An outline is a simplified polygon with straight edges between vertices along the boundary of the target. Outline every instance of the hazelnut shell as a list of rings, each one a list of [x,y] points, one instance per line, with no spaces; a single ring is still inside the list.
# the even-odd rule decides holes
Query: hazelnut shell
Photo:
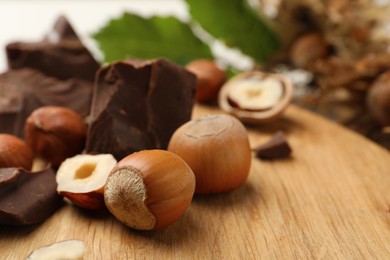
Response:
[[[292,83],[288,79],[283,76],[279,74],[275,74],[258,71],[250,71],[239,74],[228,81],[223,85],[219,94],[219,98],[218,102],[221,109],[230,114],[235,116],[245,123],[258,124],[262,124],[274,121],[279,118],[290,103],[292,99],[294,89]],[[259,78],[259,80],[267,78],[267,77],[271,77],[276,80],[278,80],[282,83],[283,87],[283,94],[281,98],[278,102],[268,109],[257,111],[251,111],[236,107],[232,105],[229,101],[229,92],[232,87],[239,81],[252,78]]]

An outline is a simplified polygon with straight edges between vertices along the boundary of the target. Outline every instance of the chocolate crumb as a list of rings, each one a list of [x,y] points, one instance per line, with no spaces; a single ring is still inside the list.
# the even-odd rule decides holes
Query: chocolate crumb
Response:
[[[273,135],[269,141],[260,145],[254,149],[256,156],[257,157],[261,159],[274,159],[285,158],[291,155],[292,151],[292,150],[283,132],[279,131]]]

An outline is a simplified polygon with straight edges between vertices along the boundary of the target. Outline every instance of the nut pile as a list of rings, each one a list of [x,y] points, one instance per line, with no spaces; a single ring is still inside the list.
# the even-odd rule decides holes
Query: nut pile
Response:
[[[35,191],[20,187],[15,192],[3,185],[22,177],[35,185],[39,179],[50,180],[50,195],[55,205],[48,212],[33,220],[25,218],[30,212],[23,211],[15,212],[0,206],[0,211],[11,216],[7,219],[0,219],[0,224],[22,225],[42,222],[60,206],[64,198],[76,206],[90,210],[108,209],[119,221],[132,228],[143,230],[157,230],[165,228],[179,220],[191,204],[194,194],[211,194],[231,191],[238,188],[247,181],[253,156],[244,122],[261,123],[277,120],[291,101],[292,85],[280,75],[251,71],[227,81],[225,72],[212,60],[195,60],[184,68],[164,59],[146,61],[134,59],[127,59],[100,68],[96,73],[94,90],[86,94],[85,100],[90,109],[89,117],[59,102],[39,103],[29,107],[28,117],[16,117],[23,122],[23,134],[0,134],[0,191],[22,194],[8,197],[25,198]],[[190,120],[194,102],[209,103],[217,101],[227,114],[213,114]],[[54,27],[67,37],[76,38],[76,33],[62,16]],[[26,60],[24,67],[34,67],[47,76],[53,77],[53,71],[47,71],[47,65]],[[46,39],[41,44],[46,47],[36,50],[43,57],[47,47],[51,50],[60,47]],[[51,93],[70,102],[76,101],[62,94],[60,85]],[[10,57],[15,61],[16,57],[9,46]],[[33,165],[39,159],[41,166]],[[72,75],[75,79],[81,75]],[[76,242],[76,247],[83,248]]]

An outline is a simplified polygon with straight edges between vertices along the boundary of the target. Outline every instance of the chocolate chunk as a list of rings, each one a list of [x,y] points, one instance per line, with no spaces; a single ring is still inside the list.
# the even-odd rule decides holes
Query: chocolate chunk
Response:
[[[79,40],[79,38],[77,34],[65,16],[61,15],[57,20],[54,25],[52,31],[47,34],[44,39],[45,40],[55,43],[61,40],[68,39],[74,39]]]
[[[65,17],[61,16],[57,21],[53,29],[42,41],[34,43],[14,42],[7,45],[6,50],[9,68],[13,69],[28,68],[32,68],[38,70],[47,75],[63,80],[74,78],[90,81],[94,81],[95,74],[100,65],[94,58],[78,37],[74,30]]]
[[[13,70],[0,74],[0,132],[12,134],[23,138],[24,134],[24,126],[26,118],[30,115],[32,111],[41,106],[48,105],[64,106],[73,110],[83,116],[87,116],[89,113],[92,95],[92,89],[93,85],[91,82],[73,79],[65,81],[61,81],[57,79],[48,77],[37,71],[29,69],[21,69],[19,70]]]
[[[49,168],[40,172],[31,173],[20,168],[0,168],[0,224],[5,225],[25,225],[41,223],[49,217],[61,206],[63,201],[62,197],[57,194],[57,185],[54,172]]]
[[[284,158],[290,156],[292,150],[286,139],[285,135],[280,131],[277,132],[277,133],[273,135],[269,141],[259,146],[254,149],[255,152],[257,157],[263,159],[275,159]]]
[[[98,71],[93,97],[91,112],[91,122],[87,137],[87,153],[112,153],[118,161],[132,152],[148,149],[166,149],[170,138],[174,131],[181,125],[190,120],[193,106],[196,82],[196,77],[185,69],[165,59],[160,59],[148,61],[129,59],[124,61],[114,63]]]

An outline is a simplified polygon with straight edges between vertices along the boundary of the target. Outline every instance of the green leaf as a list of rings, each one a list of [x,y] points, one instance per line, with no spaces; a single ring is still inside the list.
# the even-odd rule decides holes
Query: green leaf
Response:
[[[235,47],[239,49],[245,54],[252,57],[259,62],[264,62],[279,49],[280,43],[278,36],[267,23],[265,19],[259,16],[249,5],[246,0],[186,0],[189,7],[192,18],[199,23],[201,27],[216,38],[222,41],[229,47]]]
[[[173,17],[163,17],[155,16],[148,19],[129,13],[124,13],[121,17],[112,20],[92,36],[97,42],[100,49],[104,54],[106,62],[110,62],[123,59],[129,56],[144,59],[151,59],[159,57],[164,57],[183,65],[197,58],[213,58],[211,51],[208,45],[204,43],[194,35],[190,26]]]

